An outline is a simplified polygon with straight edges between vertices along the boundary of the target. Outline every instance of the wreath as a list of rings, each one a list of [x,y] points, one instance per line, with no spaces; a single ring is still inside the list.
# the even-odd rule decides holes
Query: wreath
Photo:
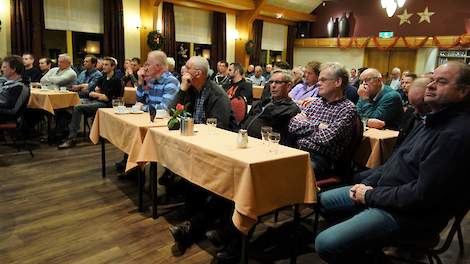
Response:
[[[162,34],[158,31],[150,31],[147,38],[147,43],[148,47],[152,50],[161,50],[161,49],[163,45],[164,38]]]
[[[252,40],[248,40],[245,44],[245,50],[248,55],[252,55],[254,51],[255,46],[255,42]]]

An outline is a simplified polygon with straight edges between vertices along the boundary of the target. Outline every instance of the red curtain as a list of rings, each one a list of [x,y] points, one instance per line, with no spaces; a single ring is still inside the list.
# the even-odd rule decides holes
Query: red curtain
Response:
[[[103,11],[104,33],[104,56],[111,56],[117,59],[119,66],[122,66],[124,61],[125,56],[124,49],[124,40],[123,9],[122,0],[103,0]]]
[[[163,33],[164,41],[163,50],[167,55],[168,57],[172,57],[176,59],[176,51],[175,28],[175,23],[174,12],[173,3],[163,2],[162,12],[163,22]]]
[[[12,54],[22,55],[23,53],[28,52],[32,53],[37,58],[42,57],[44,50],[44,32],[45,28],[44,23],[44,11],[43,0],[11,0],[11,44]]]
[[[211,37],[211,53],[210,57],[211,67],[215,72],[217,68],[217,62],[221,60],[226,60],[226,14],[218,12],[213,12],[213,17]]]
[[[255,46],[253,50],[253,52],[250,57],[250,64],[255,65],[260,65],[261,49],[262,36],[263,26],[263,21],[261,20],[255,20],[253,23],[252,29],[253,35],[253,41],[255,42]]]

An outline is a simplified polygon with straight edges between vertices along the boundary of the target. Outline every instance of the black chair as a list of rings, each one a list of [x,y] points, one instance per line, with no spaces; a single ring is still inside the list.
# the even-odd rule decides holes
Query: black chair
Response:
[[[468,211],[468,209],[466,209],[456,215],[453,219],[451,227],[448,234],[443,243],[439,243],[441,239],[439,234],[430,236],[425,234],[421,237],[412,236],[412,235],[407,236],[405,235],[393,240],[389,245],[396,248],[402,249],[409,252],[418,252],[424,254],[427,258],[429,263],[433,264],[435,259],[438,264],[441,264],[442,262],[439,255],[447,251],[452,243],[454,237],[456,233],[458,238],[460,253],[463,253],[464,251],[463,235],[461,229],[461,223]],[[403,260],[403,258],[399,256],[389,256],[389,257],[398,259]],[[410,261],[409,259],[405,259],[405,261]]]
[[[0,123],[0,131],[3,133],[8,133],[12,139],[15,146],[20,150],[20,148],[16,142],[19,135],[23,138],[23,144],[27,151],[28,150],[31,156],[34,157],[32,150],[26,143],[25,136],[22,132],[23,125],[24,121],[24,113],[28,104],[30,96],[30,91],[29,87],[24,86],[13,109],[3,110],[0,113],[0,114],[6,117],[7,121]]]

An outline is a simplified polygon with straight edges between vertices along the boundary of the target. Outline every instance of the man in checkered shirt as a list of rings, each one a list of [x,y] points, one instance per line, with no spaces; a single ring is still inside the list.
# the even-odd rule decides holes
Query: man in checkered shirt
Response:
[[[303,111],[291,119],[289,126],[289,132],[296,137],[297,144],[300,148],[309,152],[316,179],[321,179],[327,176],[333,164],[341,155],[351,141],[353,128],[353,122],[357,115],[357,112],[353,103],[345,98],[344,90],[348,83],[348,73],[344,66],[338,63],[325,63],[321,65],[321,70],[318,81],[319,91],[319,97],[314,99]]]

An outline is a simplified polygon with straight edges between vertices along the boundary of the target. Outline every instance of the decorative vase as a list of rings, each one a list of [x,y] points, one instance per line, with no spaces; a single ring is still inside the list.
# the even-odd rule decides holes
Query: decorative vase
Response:
[[[170,118],[167,124],[167,126],[169,129],[170,130],[179,130],[180,128],[180,122],[179,118],[171,117],[173,118]]]
[[[327,31],[328,37],[332,38],[333,36],[334,38],[334,24],[335,24],[333,19],[331,16],[327,24]]]
[[[349,34],[349,23],[348,19],[349,15],[347,17],[346,13],[343,13],[343,14],[339,20],[338,26],[339,30],[339,33],[340,37],[347,37]]]

